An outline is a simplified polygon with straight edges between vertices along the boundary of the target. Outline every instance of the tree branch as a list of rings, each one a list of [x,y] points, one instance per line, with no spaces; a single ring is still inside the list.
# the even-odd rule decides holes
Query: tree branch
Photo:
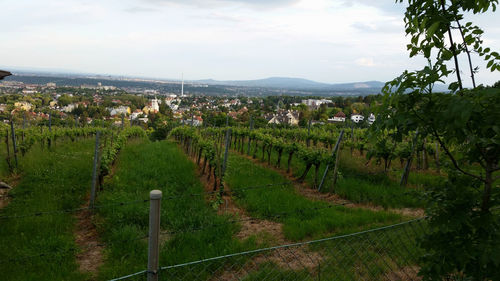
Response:
[[[458,28],[460,32],[463,42],[464,46],[468,59],[468,60],[473,86],[474,90],[476,88],[476,84],[475,79],[474,72],[471,59],[470,52],[465,41],[465,39],[462,27],[457,17],[455,16],[456,17],[456,21],[458,25]]]
[[[479,176],[468,172],[460,168],[457,162],[451,153],[445,145],[441,139],[437,131],[432,124],[432,123],[428,122],[418,115],[418,114],[413,108],[412,110],[416,117],[420,119],[420,120],[428,125],[432,130],[433,134],[439,143],[442,148],[450,159],[457,170],[464,174],[479,180],[483,182],[487,181],[486,180]]]
[[[479,146],[477,142],[475,144],[476,149],[478,150],[480,154],[480,158],[482,158],[487,164],[486,156],[484,152]],[[480,161],[479,160],[479,164],[486,170],[487,169],[486,164]],[[466,125],[470,132],[472,133],[474,131],[470,128],[470,124],[468,123],[466,123]]]
[[[462,92],[463,88],[462,81],[461,79],[459,65],[458,61],[458,57],[455,46],[453,40],[451,32],[450,26],[447,26],[448,35],[450,42],[450,49],[453,55],[454,59],[455,66],[455,70],[457,77],[457,79],[459,84],[459,88]],[[446,14],[445,0],[441,0],[441,4],[443,11],[444,14]]]
[[[442,148],[448,156],[452,162],[455,168],[464,174],[477,179],[483,182],[487,182],[482,177],[475,175],[464,170],[459,167],[457,162],[451,153],[442,141],[437,132],[433,126],[431,126],[434,135]]]

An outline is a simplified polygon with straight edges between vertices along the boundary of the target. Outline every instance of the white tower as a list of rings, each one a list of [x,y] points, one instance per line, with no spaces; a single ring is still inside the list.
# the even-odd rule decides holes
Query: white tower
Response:
[[[154,112],[158,112],[159,110],[159,104],[157,99],[156,96],[155,97],[152,101],[152,105],[151,107]]]
[[[181,91],[181,97],[184,97],[183,91],[184,85],[183,74],[182,72],[182,76]]]

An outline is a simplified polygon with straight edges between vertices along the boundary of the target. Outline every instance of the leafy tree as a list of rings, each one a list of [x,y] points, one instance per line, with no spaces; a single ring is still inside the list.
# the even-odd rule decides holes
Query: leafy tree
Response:
[[[478,69],[471,64],[471,54],[477,54],[485,60],[490,71],[500,71],[500,55],[482,46],[482,29],[470,22],[462,23],[465,13],[483,13],[489,10],[495,11],[498,0],[409,0],[405,15],[406,32],[412,40],[407,46],[411,57],[423,55],[428,64],[423,69],[411,72],[407,71],[384,87],[384,101],[372,131],[392,130],[396,139],[400,141],[416,130],[423,139],[430,136],[437,141],[447,157],[449,165],[449,180],[444,186],[436,187],[429,192],[430,202],[427,212],[429,216],[430,233],[420,243],[427,252],[421,261],[421,273],[425,280],[439,280],[450,277],[460,277],[464,280],[500,280],[500,218],[490,210],[500,203],[499,188],[493,184],[499,179],[500,142],[498,121],[500,117],[500,92],[498,88],[476,87],[475,74]],[[466,56],[473,89],[465,89],[458,56]],[[434,93],[435,83],[442,83],[448,76],[456,76],[455,81],[450,84],[448,93]],[[454,65],[454,69],[449,69],[447,63]],[[458,40],[452,34],[460,34]]]
[[[69,104],[73,101],[72,97],[68,96],[70,95],[63,94],[65,95],[60,96],[58,100],[58,104],[61,106],[67,106]]]
[[[364,103],[360,102],[356,102],[352,104],[351,105],[351,109],[353,113],[362,114],[365,110],[366,109],[366,105]]]

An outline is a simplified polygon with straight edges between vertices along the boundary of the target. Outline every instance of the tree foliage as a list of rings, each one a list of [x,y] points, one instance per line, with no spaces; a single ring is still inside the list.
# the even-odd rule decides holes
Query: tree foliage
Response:
[[[427,254],[422,258],[421,272],[425,280],[440,280],[452,276],[475,280],[499,280],[500,265],[498,256],[491,254],[500,252],[499,217],[490,210],[500,203],[498,199],[499,188],[495,183],[498,179],[500,152],[500,88],[476,86],[475,77],[478,68],[473,66],[470,57],[475,54],[485,59],[489,71],[500,71],[500,55],[484,46],[481,37],[483,31],[471,22],[462,23],[466,13],[480,14],[491,10],[495,11],[499,0],[408,0],[405,16],[406,33],[411,39],[407,47],[411,57],[423,55],[428,63],[423,69],[411,72],[407,71],[384,87],[384,101],[372,130],[380,132],[387,130],[393,131],[396,140],[401,141],[417,130],[421,138],[431,137],[438,142],[447,157],[449,165],[449,179],[447,185],[430,191],[430,203],[428,211],[431,232],[421,243]],[[473,89],[465,89],[458,56],[467,56]],[[443,83],[444,79],[452,75],[457,77],[449,86],[449,93],[434,93],[435,83]],[[453,70],[448,67],[449,62],[454,66]],[[459,40],[453,35],[459,34]]]

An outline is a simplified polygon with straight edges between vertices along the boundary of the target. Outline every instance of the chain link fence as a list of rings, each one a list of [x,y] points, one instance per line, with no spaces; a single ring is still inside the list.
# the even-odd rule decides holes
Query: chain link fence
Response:
[[[254,250],[175,265],[162,266],[158,274],[159,280],[207,280],[211,281],[244,280],[350,280],[422,280],[418,275],[417,259],[422,253],[415,242],[427,231],[426,223],[423,218],[402,223],[361,232],[322,239]],[[142,271],[131,275],[118,278],[113,280],[146,280],[147,271]]]

